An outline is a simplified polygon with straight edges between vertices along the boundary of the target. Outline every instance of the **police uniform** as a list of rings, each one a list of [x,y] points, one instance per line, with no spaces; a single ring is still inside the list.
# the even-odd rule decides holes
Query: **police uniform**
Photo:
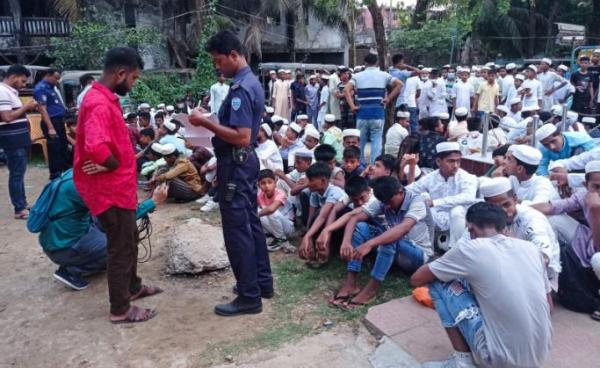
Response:
[[[264,94],[260,82],[252,73],[250,67],[245,66],[233,78],[230,89],[218,113],[220,124],[228,127],[251,128],[251,145],[247,147],[236,147],[215,136],[212,140],[217,160],[218,194],[225,244],[232,269],[236,278],[238,295],[248,300],[260,300],[261,295],[272,294],[273,284],[265,237],[257,211],[257,186],[259,167],[259,160],[254,150],[257,145],[257,137],[264,108]]]
[[[56,138],[50,138],[46,124],[42,120],[41,127],[47,141],[48,149],[48,165],[51,179],[60,176],[62,172],[66,171],[69,167],[68,144],[64,122],[64,118],[66,111],[64,104],[61,97],[54,86],[43,79],[35,86],[34,93],[35,100],[41,105],[45,105],[53,127],[56,132]]]

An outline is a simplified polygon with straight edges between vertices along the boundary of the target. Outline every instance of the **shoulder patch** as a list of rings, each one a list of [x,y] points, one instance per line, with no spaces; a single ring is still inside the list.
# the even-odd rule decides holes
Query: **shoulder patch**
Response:
[[[237,111],[241,106],[241,99],[238,97],[233,97],[231,101],[231,105],[234,111]]]

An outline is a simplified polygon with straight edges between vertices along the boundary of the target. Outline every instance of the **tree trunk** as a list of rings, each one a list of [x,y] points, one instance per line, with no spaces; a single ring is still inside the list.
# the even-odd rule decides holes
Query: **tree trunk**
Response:
[[[545,54],[552,54],[553,47],[554,41],[552,37],[554,32],[553,26],[557,15],[560,3],[558,0],[553,0],[550,8],[550,12],[548,18],[548,22],[550,26],[548,27],[547,32],[547,40],[546,45]]]
[[[427,12],[429,5],[429,0],[417,0],[414,10],[411,22],[410,29],[418,29],[422,27],[425,22],[427,18]]]
[[[587,24],[588,36],[595,37],[600,37],[600,22],[597,20],[600,19],[600,0],[592,0],[592,15]],[[589,42],[592,43],[594,42]]]
[[[13,16],[14,21],[15,25],[15,36],[16,46],[15,51],[17,59],[17,64],[25,64],[24,59],[24,54],[21,48],[23,41],[23,36],[21,27],[22,23],[22,19],[21,8],[19,0],[9,0],[9,8]]]
[[[535,52],[536,30],[536,13],[537,9],[536,4],[536,0],[529,0],[529,13],[528,36],[528,41],[527,56],[530,57],[534,56]]]
[[[377,47],[378,57],[379,61],[379,65],[382,70],[386,70],[387,48],[387,44],[385,36],[385,31],[384,27],[383,18],[380,8],[377,4],[375,0],[370,0],[366,3],[373,20],[373,25]]]

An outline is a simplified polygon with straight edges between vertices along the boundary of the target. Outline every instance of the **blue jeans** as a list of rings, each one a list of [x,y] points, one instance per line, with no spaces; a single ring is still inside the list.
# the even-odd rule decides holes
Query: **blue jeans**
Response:
[[[357,119],[357,127],[360,131],[360,136],[361,162],[366,165],[367,165],[365,157],[365,147],[367,142],[371,142],[370,164],[374,165],[376,159],[382,152],[382,139],[383,135],[384,119]]]
[[[418,119],[419,113],[418,108],[414,107],[409,107],[408,110],[410,114],[410,124],[411,132],[417,132],[418,130]]]
[[[481,361],[489,361],[489,354],[483,328],[484,324],[481,315],[478,304],[467,282],[462,280],[453,280],[448,282],[435,281],[429,285],[429,291],[436,310],[444,328],[458,327],[462,335],[473,353],[478,356]]]
[[[23,147],[24,148],[17,148],[5,149],[5,152],[7,160],[7,164],[9,171],[9,178],[8,183],[11,202],[14,208],[15,214],[24,210],[27,206],[25,188],[24,183],[24,179],[27,166],[28,155],[27,148]]]
[[[407,240],[402,239],[391,244],[381,246],[377,247],[377,255],[374,267],[371,272],[371,277],[376,280],[383,281],[389,270],[394,262],[397,253],[399,256],[399,266],[402,271],[408,273],[412,273],[424,263],[425,257],[424,252],[417,246]],[[357,248],[367,241],[379,235],[386,230],[382,227],[364,222],[360,222],[356,226],[352,239],[352,247]],[[354,260],[348,263],[347,270],[351,272],[359,273],[362,267],[362,262]]]
[[[90,228],[87,234],[85,235],[71,247],[51,252],[46,253],[50,259],[71,274],[75,276],[80,277],[85,274],[91,274],[105,271],[107,267],[107,239],[105,233],[100,230],[95,224],[91,224]]]

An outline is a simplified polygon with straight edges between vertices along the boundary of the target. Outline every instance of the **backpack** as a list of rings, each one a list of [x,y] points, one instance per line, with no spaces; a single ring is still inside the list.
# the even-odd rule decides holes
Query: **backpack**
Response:
[[[51,219],[49,213],[57,196],[57,195],[62,184],[69,180],[72,180],[72,176],[71,171],[67,171],[61,176],[52,180],[46,184],[38,198],[31,209],[27,221],[27,227],[30,232],[35,233],[43,231],[48,225]]]

